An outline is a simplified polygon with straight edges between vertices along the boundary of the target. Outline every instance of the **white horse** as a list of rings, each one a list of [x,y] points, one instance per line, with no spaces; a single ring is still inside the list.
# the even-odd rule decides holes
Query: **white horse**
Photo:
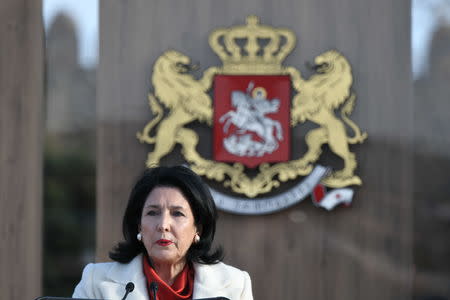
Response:
[[[277,139],[281,141],[283,139],[282,130],[280,123],[265,116],[267,114],[277,112],[279,108],[280,103],[279,99],[268,100],[266,99],[254,99],[240,91],[232,91],[232,106],[236,108],[236,111],[230,111],[223,115],[219,120],[220,122],[225,124],[223,129],[225,133],[228,132],[229,126],[232,124],[236,126],[241,134],[247,131],[256,133],[263,141],[263,147],[259,147],[256,156],[261,156],[266,153],[271,153],[278,148],[278,144]],[[274,134],[274,128],[276,131],[276,140]]]

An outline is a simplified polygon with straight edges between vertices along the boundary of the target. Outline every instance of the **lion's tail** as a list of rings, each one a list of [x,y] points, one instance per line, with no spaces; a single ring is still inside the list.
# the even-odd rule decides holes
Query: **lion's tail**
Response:
[[[359,127],[348,117],[351,113],[353,110],[355,103],[356,97],[354,93],[352,93],[349,98],[345,103],[341,110],[341,116],[344,121],[353,131],[354,132],[354,136],[348,138],[348,143],[351,144],[361,143],[367,138],[367,134],[366,132],[362,133]]]
[[[163,110],[161,106],[159,104],[154,95],[150,93],[148,96],[149,104],[151,109],[155,116],[144,128],[142,132],[137,132],[136,136],[141,143],[145,142],[151,144],[155,143],[156,142],[156,138],[150,136],[150,133],[156,124],[158,124],[163,116]]]

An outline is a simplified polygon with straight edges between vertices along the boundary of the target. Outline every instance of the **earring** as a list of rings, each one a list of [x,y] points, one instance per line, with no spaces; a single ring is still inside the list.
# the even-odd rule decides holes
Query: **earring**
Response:
[[[196,233],[194,239],[194,243],[198,243],[200,241],[200,237],[198,233]]]
[[[137,235],[137,239],[138,241],[142,241],[142,234],[139,232]]]

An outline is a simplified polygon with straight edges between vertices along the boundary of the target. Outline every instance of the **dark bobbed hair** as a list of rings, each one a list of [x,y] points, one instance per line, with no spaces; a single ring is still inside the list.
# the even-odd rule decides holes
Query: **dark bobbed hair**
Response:
[[[209,189],[199,176],[189,169],[182,166],[174,166],[172,167],[158,167],[147,169],[138,179],[130,194],[126,210],[123,219],[122,228],[124,241],[118,243],[113,250],[109,253],[109,257],[113,260],[122,263],[128,263],[140,253],[146,254],[146,250],[142,242],[138,241],[136,237],[138,233],[142,211],[147,198],[154,188],[159,187],[173,187],[179,189],[189,203],[194,216],[195,224],[200,232],[200,242],[192,244],[187,253],[186,258],[188,262],[194,262],[206,264],[212,264],[217,263],[223,259],[223,251],[221,247],[211,250],[216,228],[217,210]]]

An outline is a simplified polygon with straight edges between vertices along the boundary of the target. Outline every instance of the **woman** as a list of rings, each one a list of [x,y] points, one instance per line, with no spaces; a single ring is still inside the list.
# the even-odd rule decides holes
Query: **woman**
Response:
[[[215,233],[217,214],[215,205],[208,188],[194,172],[182,166],[174,167],[159,167],[146,170],[132,190],[123,220],[123,233],[125,241],[119,243],[109,256],[116,262],[89,264],[84,269],[81,281],[74,290],[73,298],[122,299],[125,293],[125,286],[131,281],[134,285],[134,290],[127,296],[127,300],[144,300],[153,299],[156,292],[158,300],[196,299],[221,296],[234,300],[253,300],[250,277],[248,273],[222,263],[222,249],[211,250]]]

